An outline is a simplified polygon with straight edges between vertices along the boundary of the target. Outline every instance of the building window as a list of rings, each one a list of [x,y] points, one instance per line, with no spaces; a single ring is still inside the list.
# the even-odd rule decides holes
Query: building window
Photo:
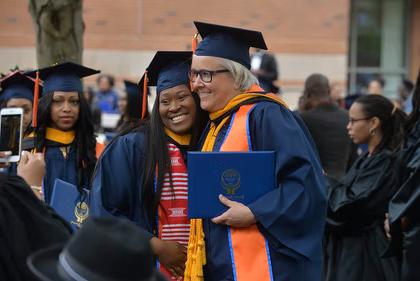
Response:
[[[367,87],[370,80],[377,78],[383,79],[385,83],[384,94],[391,98],[396,97],[398,87],[402,80],[408,74],[407,63],[407,43],[408,19],[407,15],[408,5],[408,0],[351,0],[351,9],[349,51],[348,84],[349,94],[360,93],[366,93]]]

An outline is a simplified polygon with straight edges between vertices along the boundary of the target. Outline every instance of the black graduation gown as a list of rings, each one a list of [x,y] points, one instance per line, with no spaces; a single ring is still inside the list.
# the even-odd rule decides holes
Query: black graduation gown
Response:
[[[398,155],[397,166],[398,189],[394,196],[391,200],[389,206],[389,217],[391,229],[392,240],[392,244],[391,248],[394,252],[401,260],[401,280],[404,281],[420,280],[420,260],[419,256],[420,246],[420,121],[418,121],[413,128],[409,135],[407,136],[405,145]],[[401,223],[401,218],[407,218],[408,223],[402,230]]]
[[[380,258],[388,244],[383,228],[383,223],[390,195],[389,185],[384,184],[395,179],[391,168],[392,162],[391,152],[387,151],[382,151],[369,158],[367,152],[360,156],[355,162],[345,177],[338,184],[328,187],[328,202],[327,225],[325,252],[326,281],[385,281],[398,280],[398,266],[395,258]]]
[[[7,176],[0,173],[0,276],[0,280],[15,281],[24,281],[39,280],[31,274],[29,269],[26,264],[26,258],[31,254],[40,249],[59,243],[63,243],[67,241],[71,234],[71,227],[50,208],[40,201],[36,197],[30,188],[23,179],[17,176]]]

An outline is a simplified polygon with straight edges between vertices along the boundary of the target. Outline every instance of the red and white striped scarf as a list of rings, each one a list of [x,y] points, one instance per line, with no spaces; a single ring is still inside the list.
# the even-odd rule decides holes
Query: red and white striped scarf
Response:
[[[168,150],[171,163],[172,181],[172,187],[169,173],[165,173],[162,192],[158,210],[158,239],[167,240],[175,241],[183,245],[187,246],[189,237],[190,223],[187,215],[188,199],[188,179],[187,168],[181,150],[174,144],[168,142]],[[173,277],[167,269],[160,265],[160,271],[173,280],[183,280],[183,278],[179,278]]]

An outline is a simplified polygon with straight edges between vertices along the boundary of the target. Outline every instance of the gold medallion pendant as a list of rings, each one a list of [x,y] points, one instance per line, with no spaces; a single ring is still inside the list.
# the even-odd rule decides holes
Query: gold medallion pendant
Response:
[[[87,203],[83,201],[79,201],[75,206],[74,210],[74,214],[76,218],[76,222],[72,221],[71,223],[76,225],[79,229],[82,226],[84,222],[87,218],[89,214],[89,208]]]

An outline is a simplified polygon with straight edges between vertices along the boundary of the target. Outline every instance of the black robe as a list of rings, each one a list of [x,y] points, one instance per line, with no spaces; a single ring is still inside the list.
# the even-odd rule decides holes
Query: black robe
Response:
[[[385,183],[391,181],[395,178],[391,168],[392,160],[390,151],[382,151],[370,157],[365,153],[357,159],[345,177],[338,183],[329,187],[328,196],[327,228],[325,246],[325,271],[327,281],[389,281],[398,280],[398,266],[395,258],[380,258],[388,245],[388,241],[383,230],[383,223],[391,191]]]
[[[392,246],[390,247],[401,260],[401,281],[409,281],[420,280],[420,260],[419,256],[420,248],[420,120],[414,126],[412,130],[406,138],[405,146],[399,154],[396,165],[398,184],[399,188],[389,204],[389,217],[391,229],[392,241]],[[401,225],[401,218],[407,219],[405,224],[404,229]]]
[[[59,243],[65,243],[71,234],[71,227],[51,209],[42,202],[38,200],[30,188],[23,179],[17,176],[8,176],[4,174],[0,174],[0,276],[0,280],[26,281],[37,280],[30,272],[26,264],[26,258],[31,254],[40,249]]]

